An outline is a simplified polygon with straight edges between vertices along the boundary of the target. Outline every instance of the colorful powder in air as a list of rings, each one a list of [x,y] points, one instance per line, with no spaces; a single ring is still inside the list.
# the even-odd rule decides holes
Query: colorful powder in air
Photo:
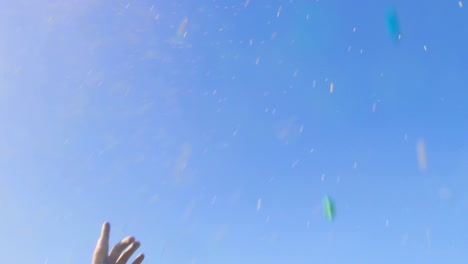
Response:
[[[183,44],[185,39],[187,35],[186,27],[188,22],[188,18],[186,16],[182,21],[177,31],[177,33],[176,37],[172,38],[171,38],[169,42],[173,44]]]
[[[331,198],[330,198],[327,196],[326,195],[323,201],[323,206],[324,214],[328,221],[332,222],[334,220],[335,216],[335,207],[334,203]]]
[[[399,22],[396,10],[394,9],[396,8],[389,8],[387,12],[386,18],[387,26],[390,37],[392,40],[397,41],[401,38],[401,34]]]

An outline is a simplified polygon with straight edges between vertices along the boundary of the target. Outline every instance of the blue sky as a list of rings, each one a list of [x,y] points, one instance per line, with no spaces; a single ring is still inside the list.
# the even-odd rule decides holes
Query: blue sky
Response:
[[[465,101],[468,96],[468,17],[466,8],[457,1],[320,1],[109,1],[2,1],[0,23],[2,38],[0,49],[0,208],[3,257],[5,263],[89,263],[103,221],[111,221],[111,243],[132,234],[141,241],[146,263],[463,263],[468,259],[468,228],[466,224],[468,213],[468,109]],[[397,10],[402,38],[396,42],[390,39],[385,17],[389,7]],[[324,216],[320,205],[325,194],[333,198],[336,208],[336,220],[330,224]]]

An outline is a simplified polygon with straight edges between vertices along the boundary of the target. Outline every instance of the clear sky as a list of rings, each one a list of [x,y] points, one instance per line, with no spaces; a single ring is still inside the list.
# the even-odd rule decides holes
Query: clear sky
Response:
[[[2,0],[0,7],[0,232],[3,263],[77,264],[89,263],[103,221],[111,221],[111,243],[133,234],[141,243],[148,264],[193,263],[205,264],[304,263],[466,263],[468,259],[468,33],[468,5],[454,0],[445,1],[297,0],[180,1]],[[401,40],[391,39],[386,17],[390,7],[397,11]],[[336,217],[332,223],[323,215],[322,200],[328,194],[335,201]]]

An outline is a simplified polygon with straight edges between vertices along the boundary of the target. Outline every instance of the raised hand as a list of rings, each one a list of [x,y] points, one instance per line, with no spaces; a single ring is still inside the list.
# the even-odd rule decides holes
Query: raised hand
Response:
[[[115,245],[109,253],[109,247],[110,225],[108,222],[105,222],[102,227],[101,235],[99,239],[93,255],[92,264],[127,264],[130,258],[140,246],[140,242],[136,241],[134,237],[130,236],[125,238]],[[144,259],[144,254],[139,254],[131,264],[141,264]]]

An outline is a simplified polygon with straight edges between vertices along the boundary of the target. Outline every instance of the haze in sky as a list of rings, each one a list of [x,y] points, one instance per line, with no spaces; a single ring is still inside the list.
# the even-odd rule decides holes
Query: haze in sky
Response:
[[[0,6],[0,210],[3,263],[77,264],[89,263],[104,220],[111,223],[111,245],[130,234],[142,242],[138,252],[145,252],[145,264],[332,263],[466,263],[468,259],[468,103],[468,12],[462,1],[353,1],[333,0],[223,1],[219,0],[137,1],[5,1]],[[324,213],[323,202],[326,196],[333,201],[333,217]]]

